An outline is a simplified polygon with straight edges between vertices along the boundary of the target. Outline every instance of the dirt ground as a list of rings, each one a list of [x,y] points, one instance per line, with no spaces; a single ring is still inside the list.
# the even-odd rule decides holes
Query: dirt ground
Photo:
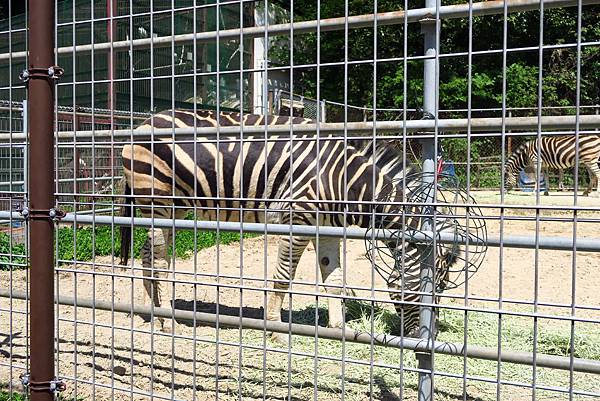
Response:
[[[86,399],[150,399],[150,391],[160,398],[189,400],[220,399],[313,399],[315,386],[319,391],[318,399],[340,399],[341,373],[315,370],[314,358],[288,355],[286,349],[264,338],[264,333],[193,325],[182,322],[176,325],[176,336],[161,333],[146,317],[64,306],[58,306],[58,374],[67,380],[69,398]],[[464,305],[467,291],[469,307],[532,311],[534,306],[523,304],[537,299],[537,310],[548,315],[569,316],[572,310],[577,317],[600,320],[600,255],[594,253],[504,248],[490,248],[479,271],[464,285],[445,294],[457,297],[442,298],[442,302],[451,305]],[[237,315],[241,306],[246,317],[261,318],[265,304],[264,280],[271,277],[277,253],[277,237],[244,239],[243,244],[233,244],[202,250],[194,257],[176,261],[176,279],[182,282],[175,287],[175,307],[183,309],[203,311]],[[75,266],[62,266],[57,274],[57,289],[60,294],[126,303],[146,304],[140,271],[114,269],[110,257],[99,257],[92,263]],[[0,322],[0,378],[5,385],[12,383],[20,389],[18,377],[26,360],[26,336],[25,303],[12,300],[13,313],[9,313],[9,299],[1,298],[0,303],[2,318]],[[367,370],[354,376],[348,367],[347,399],[415,399],[415,388],[407,385],[403,391],[385,389],[385,381],[370,378]],[[348,286],[384,288],[382,279],[371,271],[362,241],[348,240],[345,247],[346,274]],[[317,274],[314,249],[311,244],[300,261],[294,291],[314,292]],[[532,235],[537,222],[524,220],[525,213],[510,213],[517,220],[506,220],[503,225],[504,234]],[[543,220],[539,224],[540,236],[573,237],[573,223]],[[578,238],[600,238],[597,215],[581,213],[576,234]],[[26,290],[26,272],[1,273],[3,288]],[[284,310],[290,307],[298,313],[316,302],[313,296],[294,295],[292,303],[284,301]],[[501,400],[518,400],[522,396],[511,387],[503,385]],[[499,221],[488,221],[489,236],[499,235]],[[469,399],[495,399],[495,391],[490,398],[471,388]],[[442,395],[442,399],[462,399],[462,391]],[[320,379],[330,373],[335,380],[321,385]],[[356,294],[369,295],[369,290],[356,290]],[[555,214],[554,218],[569,218],[568,214]],[[220,287],[215,286],[216,281],[217,267]],[[383,300],[387,296],[382,292],[376,296]],[[238,343],[251,344],[242,350]],[[309,364],[294,361],[308,358]],[[227,285],[246,287],[242,291]],[[364,358],[368,363],[369,353],[365,350]],[[273,351],[264,352],[264,345]]]

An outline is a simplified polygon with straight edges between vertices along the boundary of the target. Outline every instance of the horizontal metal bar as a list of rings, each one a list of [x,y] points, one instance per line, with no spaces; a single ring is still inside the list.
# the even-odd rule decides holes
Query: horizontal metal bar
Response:
[[[539,122],[543,129],[562,130],[575,130],[577,120],[579,124],[579,130],[593,130],[600,126],[600,115],[581,115],[577,116],[551,116],[531,117],[488,118],[421,120],[364,122],[332,123],[293,125],[293,131],[297,134],[307,134],[314,133],[318,130],[322,133],[341,133],[345,132],[364,133],[371,133],[375,130],[379,133],[396,133],[405,130],[410,133],[422,131],[434,131],[437,126],[438,131],[447,132],[465,131],[469,128],[472,132],[495,130],[524,130],[537,131]],[[132,129],[80,131],[64,131],[56,133],[59,139],[82,138],[113,138],[170,137],[175,136],[180,139],[197,136],[238,136],[242,132],[246,135],[264,135],[265,131],[274,135],[288,135],[292,129],[291,125],[264,126],[231,126],[215,128],[211,127],[169,128],[171,129],[158,128],[151,130]],[[0,141],[17,140],[22,140],[26,138],[25,134],[20,133],[0,134]],[[518,133],[511,133],[513,137]],[[589,134],[597,134],[596,131]],[[485,136],[491,135],[487,132]]]
[[[138,119],[145,119],[150,117],[150,114],[141,112],[113,110],[109,109],[95,107],[95,108],[83,106],[77,106],[73,107],[69,106],[60,106],[56,106],[58,116],[75,114],[78,116],[92,116],[100,118],[131,119],[129,118]],[[0,110],[7,111],[16,111],[23,112],[23,102],[3,100],[0,99]]]
[[[436,293],[440,299],[448,300],[452,303],[431,304],[427,306],[436,306],[442,310],[450,310],[462,313],[481,313],[515,317],[545,319],[552,321],[564,321],[576,323],[583,323],[600,324],[600,319],[586,318],[579,314],[564,314],[558,310],[557,314],[547,313],[518,311],[506,309],[506,305],[547,307],[561,309],[570,309],[574,307],[578,311],[598,311],[600,306],[580,304],[573,305],[560,303],[507,298],[502,298],[503,309],[490,308],[483,305],[490,303],[497,307],[499,301],[499,297],[489,297],[469,295],[469,301],[480,301],[482,306],[476,307],[471,305],[467,306],[451,301],[456,300],[464,300],[464,295],[445,293]],[[204,287],[211,288],[221,288],[254,292],[264,290],[254,284],[265,284],[269,285],[279,280],[262,276],[244,275],[244,282],[240,284],[234,284],[239,279],[239,275],[218,274],[220,278],[226,280],[218,283],[211,281],[215,276],[211,273],[177,270],[177,279],[162,278],[160,283],[190,285],[196,285],[199,279]],[[113,271],[114,263],[96,261],[85,261],[69,259],[58,259],[59,266],[54,269],[58,272],[71,273],[101,277],[119,278],[129,280],[138,278],[134,272],[141,273],[152,270],[137,264],[129,265],[124,273]],[[378,302],[396,305],[422,305],[423,301],[416,301],[412,302],[407,300],[395,301],[388,298],[392,294],[397,294],[405,297],[409,294],[422,294],[422,292],[403,289],[393,289],[344,283],[339,285],[329,283],[329,288],[338,288],[353,292],[352,299],[369,303]],[[314,288],[316,282],[295,277],[293,295],[312,297],[318,296],[329,299],[345,299],[346,295],[303,290],[299,288]],[[68,267],[64,268],[59,265],[63,263],[70,266],[74,263],[91,269],[85,269]],[[273,292],[288,294],[289,290],[272,289]],[[370,296],[358,295],[359,291]],[[177,269],[176,261],[172,266]]]
[[[82,215],[98,214],[107,213],[114,213],[114,212],[119,210],[120,209],[116,208],[108,207],[110,208],[78,210],[78,211],[72,213],[79,216]],[[0,219],[0,224],[11,224],[9,223],[16,221],[14,220],[10,220]],[[82,197],[86,195],[81,195]],[[20,221],[22,220],[17,220]]]
[[[545,319],[551,321],[559,321],[573,323],[583,323],[600,324],[600,320],[567,313],[558,314],[512,310],[504,308],[500,309],[483,306],[465,305],[459,302],[453,303],[424,303],[423,301],[393,300],[389,299],[390,294],[406,295],[413,294],[423,294],[423,291],[397,290],[372,286],[367,287],[355,285],[336,285],[330,284],[330,288],[345,288],[350,291],[364,291],[370,295],[352,294],[351,299],[370,303],[377,302],[395,305],[403,305],[426,306],[437,307],[441,310],[449,310],[464,313],[480,313],[506,317],[518,317],[530,319]],[[251,282],[259,282],[266,285],[279,281],[272,278],[244,276],[244,282],[240,284],[235,283],[241,277],[222,274],[217,275],[225,281],[217,282],[212,281],[216,274],[176,270],[177,278],[161,278],[156,280],[167,285],[200,285],[209,289],[229,289],[238,291],[259,292],[264,292],[264,287],[251,285]],[[89,267],[93,269],[63,268],[57,267],[56,272],[74,273],[99,277],[128,279],[126,280],[138,279],[144,271],[150,272],[153,268],[145,268],[137,264],[127,266],[126,273],[118,273],[111,268],[118,266],[112,263],[101,263],[97,261],[80,261],[73,259],[58,260],[70,265],[75,264]],[[295,296],[318,297],[329,299],[337,299],[341,301],[349,297],[343,294],[315,292],[315,282],[294,279],[294,291],[272,288],[268,291],[283,294],[291,294]],[[535,301],[530,302],[503,298],[504,306],[508,304],[525,305],[535,305]],[[490,302],[497,306],[498,298],[490,298],[469,296],[469,300],[476,301]],[[446,293],[436,293],[442,299],[464,300],[464,296],[454,295]],[[599,307],[575,305],[576,310],[586,310],[597,311]],[[537,302],[537,306],[554,306],[547,303]],[[314,289],[301,290],[302,286]],[[573,308],[573,305],[566,305],[565,308]],[[133,271],[142,273],[136,276]],[[99,267],[107,267],[104,271]]]
[[[55,301],[59,304],[114,312],[150,315],[170,319],[192,321],[213,324],[218,323],[220,327],[243,328],[256,330],[298,335],[308,337],[344,341],[369,345],[373,345],[412,350],[416,352],[433,352],[447,355],[464,356],[472,358],[527,365],[533,365],[534,355],[528,352],[504,351],[498,352],[497,348],[492,348],[435,341],[431,347],[426,341],[413,338],[355,331],[349,328],[344,330],[292,323],[275,322],[259,319],[181,310],[168,308],[134,305],[86,298],[61,295],[55,296]],[[536,354],[535,359],[536,366],[564,370],[571,370],[579,372],[600,374],[600,361],[586,359]],[[14,299],[29,300],[29,295],[26,291],[0,289],[0,297],[9,297]]]
[[[383,141],[402,140],[406,139],[411,140],[432,139],[436,138],[443,139],[469,138],[473,140],[480,138],[506,137],[523,138],[537,136],[537,132],[487,132],[473,132],[467,133],[466,130],[462,132],[440,132],[436,135],[432,132],[416,132],[407,137],[400,132],[378,135],[374,138],[381,143]],[[66,149],[76,146],[82,147],[95,146],[99,148],[119,148],[127,143],[131,143],[131,135],[113,138],[102,137],[98,138],[90,137],[73,139],[73,134],[69,132],[70,138],[61,138],[58,147]],[[170,143],[181,144],[202,141],[208,143],[238,143],[242,138],[238,135],[205,136],[188,134],[179,134],[173,141],[171,135],[161,137],[171,139]],[[373,140],[373,135],[366,133],[347,135],[341,133],[329,134],[325,136],[321,136],[321,140],[338,140],[342,141],[349,138],[356,140]],[[270,142],[293,141],[297,142],[302,141],[306,142],[315,141],[313,137],[295,135],[290,137],[289,132],[287,135],[279,134],[267,135],[266,139]],[[139,135],[133,134],[134,143],[145,144],[155,143],[158,137],[150,138],[147,134]],[[570,130],[552,131],[542,131],[540,135],[549,136],[575,135],[575,129]],[[247,136],[243,138],[244,142],[265,142],[264,130],[261,135]],[[580,137],[588,135],[599,135],[597,130],[578,130]],[[108,139],[113,139],[112,145],[103,146],[98,144],[109,142],[99,142]],[[0,147],[9,146],[9,142],[3,142],[0,133]]]
[[[474,207],[488,210],[492,209],[546,211],[559,211],[600,212],[600,205],[553,205],[517,203],[513,204],[483,203],[457,202],[451,204],[455,207],[467,208]],[[417,202],[387,202],[349,200],[342,202],[347,205],[387,205],[394,204],[398,206],[423,206],[448,207],[448,202],[433,202],[429,203]],[[190,196],[185,198],[190,201],[202,201],[267,202],[273,201],[273,199],[248,197],[224,197]],[[572,218],[552,216],[542,216],[504,215],[505,220],[560,222],[571,222]],[[122,198],[123,194],[104,194],[86,193],[84,197],[91,199]],[[314,204],[322,203],[333,204],[339,204],[340,200],[332,200],[320,199],[306,202]],[[157,200],[175,200],[178,196],[156,195],[151,198]],[[500,219],[500,215],[481,215],[479,219],[496,221]],[[600,218],[582,216],[578,220],[582,222],[599,222]],[[75,196],[80,194],[70,192],[56,192],[57,196]],[[277,200],[284,203],[294,202],[295,198],[285,197]],[[265,213],[265,209],[245,208],[246,211]],[[221,211],[236,211],[240,208],[230,208],[220,207]],[[131,195],[131,199],[147,198],[147,195]],[[174,209],[184,209],[191,210],[189,206],[173,206]],[[1,194],[11,195],[9,191],[0,191]],[[23,192],[15,192],[19,197]],[[209,208],[214,211],[217,207]],[[476,193],[473,189],[470,193]]]
[[[300,225],[249,223],[223,222],[196,220],[171,219],[110,216],[85,216],[68,213],[61,221],[66,223],[89,224],[127,226],[133,225],[137,227],[170,228],[189,230],[227,231],[231,232],[266,233],[273,235],[292,235],[311,237],[319,236],[324,237],[333,237],[364,240],[367,235],[378,240],[395,239],[399,237],[385,230],[371,230],[355,227],[308,226]],[[594,252],[600,252],[600,239],[577,239],[574,244],[572,237],[522,236],[506,235],[501,237],[497,236],[489,237],[485,243],[469,237],[469,246],[484,245],[495,247],[516,248],[535,248],[542,249],[571,251],[575,249],[579,251]],[[453,243],[457,241],[462,244],[466,244],[466,238],[455,238],[453,233],[441,231],[436,233],[436,241],[443,243]],[[421,232],[410,236],[406,235],[406,239],[415,242],[428,242],[433,233]],[[0,211],[0,219],[7,219],[11,217],[15,220],[23,220],[22,216],[17,212]]]
[[[116,208],[108,207],[109,208],[96,209],[92,209],[80,210],[73,213],[73,214],[77,214],[78,216],[83,215],[88,215],[98,213],[98,214],[102,213],[106,213],[118,211],[120,209]],[[84,196],[86,195],[81,195]]]
[[[101,177],[77,178],[63,178],[58,180],[59,183],[73,183],[74,181],[79,182],[86,182],[105,181],[109,181],[113,180],[113,179],[117,181],[121,179],[121,176],[105,176]],[[0,186],[19,185],[23,185],[25,181],[21,180],[19,181],[8,181],[0,182]],[[14,156],[13,159],[17,159]],[[106,168],[109,169],[109,167]]]
[[[537,112],[538,108],[536,107],[505,107],[504,109],[501,107],[494,107],[490,108],[473,108],[469,111],[476,112],[499,112],[504,110],[508,112],[515,111],[532,111]],[[575,109],[584,110],[600,110],[600,105],[581,105],[577,106],[573,105],[571,106],[543,106],[539,109],[544,110],[577,110]],[[460,108],[456,109],[440,109],[439,111],[440,113],[449,112],[467,112],[470,110],[466,108]],[[400,109],[383,109],[377,108],[377,111],[383,110],[396,111],[403,111]]]
[[[235,29],[224,30],[141,39],[120,41],[63,47],[57,49],[58,54],[77,54],[95,51],[127,50],[131,48],[170,47],[174,44],[194,42],[200,43],[214,41],[218,36],[220,40],[245,38],[250,39],[264,37],[266,32],[270,35],[288,35],[293,31],[295,35],[316,32],[336,31],[340,30],[373,27],[375,22],[379,26],[402,24],[406,20],[411,23],[418,22],[425,18],[432,18],[437,15],[442,19],[448,19],[468,17],[471,12],[473,16],[479,16],[499,14],[504,12],[505,3],[509,13],[536,10],[540,8],[540,0],[495,0],[474,3],[442,6],[437,9],[433,7],[355,16],[331,18],[327,19]],[[567,7],[573,7],[578,5],[578,0],[543,0],[544,9]],[[0,61],[22,59],[26,57],[27,51],[0,54]],[[581,0],[583,5],[599,4],[600,0]]]
[[[318,130],[322,133],[356,132],[361,133],[371,133],[375,130],[381,133],[399,132],[406,128],[406,132],[427,131],[432,131],[437,127],[439,131],[451,132],[466,130],[469,126],[472,131],[484,131],[492,129],[502,129],[504,123],[505,130],[537,130],[539,122],[544,129],[575,129],[577,116],[543,116],[539,118],[534,117],[488,118],[421,120],[363,122],[329,123],[294,125],[292,130],[296,133],[313,133]],[[222,135],[239,134],[243,129],[238,126],[211,128],[204,127],[144,130],[135,130],[135,135],[146,136],[168,136],[185,134],[194,135],[214,135],[218,133]],[[580,130],[595,129],[600,125],[600,116],[594,115],[579,115],[578,120]],[[126,137],[131,135],[131,130],[78,131],[77,135],[89,135],[114,137],[122,134]],[[290,125],[266,126],[268,133],[277,134],[290,134]],[[244,135],[264,134],[265,126],[243,126]],[[60,132],[59,137],[66,134],[72,137],[72,132]]]

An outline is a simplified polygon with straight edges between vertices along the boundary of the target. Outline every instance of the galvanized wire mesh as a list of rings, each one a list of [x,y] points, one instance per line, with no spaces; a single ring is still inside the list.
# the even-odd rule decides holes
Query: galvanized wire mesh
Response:
[[[600,208],[596,197],[579,195],[589,179],[585,167],[566,167],[566,189],[558,194],[553,174],[548,198],[532,189],[506,192],[503,171],[511,153],[525,140],[569,134],[583,144],[598,137],[598,1],[517,1],[471,3],[339,2],[222,1],[218,2],[117,0],[93,2],[56,0],[55,61],[66,72],[55,85],[55,173],[53,178],[55,242],[30,244],[28,227],[45,216],[31,205],[30,179],[46,173],[29,157],[28,122],[35,121],[38,110],[23,106],[28,88],[17,76],[30,65],[26,4],[0,1],[0,331],[6,336],[0,344],[0,398],[26,392],[18,376],[32,369],[30,319],[30,252],[47,245],[55,255],[43,267],[54,270],[56,339],[51,350],[56,359],[55,373],[68,385],[62,399],[261,399],[332,400],[371,399],[591,400],[600,398],[599,305],[597,297]],[[137,145],[137,175],[124,175],[129,146]],[[278,272],[296,258],[300,260],[294,279]],[[281,310],[269,308],[274,294],[285,297]],[[535,182],[542,165],[523,166]],[[436,269],[444,254],[454,259],[450,267]],[[581,149],[572,156],[575,164],[588,152]],[[425,171],[410,176],[413,162]],[[131,254],[127,264],[120,263],[126,248]],[[280,122],[292,116],[312,121]],[[227,114],[211,122],[210,112]],[[432,119],[419,120],[423,108]],[[407,197],[395,196],[403,184]],[[399,215],[408,221],[396,226]]]

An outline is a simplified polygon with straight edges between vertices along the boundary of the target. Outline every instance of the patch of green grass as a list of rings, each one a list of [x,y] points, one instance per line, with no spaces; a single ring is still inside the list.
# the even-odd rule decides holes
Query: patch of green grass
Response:
[[[0,391],[0,401],[24,401],[28,399],[24,394],[16,392],[2,391]]]
[[[401,319],[394,311],[377,304],[374,304],[362,301],[354,301],[350,300],[345,303],[346,309],[346,319],[350,327],[355,330],[365,332],[387,333],[400,335],[401,327]]]
[[[25,244],[19,244],[11,243],[9,234],[0,231],[0,270],[8,270],[13,269],[19,265],[24,265],[27,264]]]
[[[57,244],[57,256],[59,260],[68,261],[76,260],[81,261],[91,260],[94,256],[104,256],[114,254],[118,257],[120,246],[120,233],[118,227],[114,227],[102,225],[98,225],[94,227],[87,226],[74,229],[73,227],[63,227],[59,228],[56,236]],[[136,228],[134,232],[134,256],[138,257],[142,246],[147,236],[147,230],[140,228]]]
[[[65,226],[58,228],[56,236],[56,249],[59,262],[66,263],[73,261],[87,261],[96,256],[106,256],[111,255],[120,256],[120,231],[118,226],[112,227],[108,225],[96,225],[95,227],[87,226],[75,228],[70,226]],[[189,257],[193,252],[214,246],[219,243],[224,245],[239,241],[240,233],[204,231],[180,230],[176,232],[175,245],[175,256],[182,258]],[[0,270],[8,270],[27,263],[24,244],[10,244],[10,238],[8,234],[0,232]],[[144,228],[135,228],[134,233],[133,257],[140,257],[140,251],[147,237],[148,230]],[[244,238],[256,237],[256,234],[244,234]],[[171,246],[168,254],[172,254]]]
[[[114,230],[111,226],[99,226],[93,228],[89,226],[75,229],[71,227],[63,227],[58,230],[58,260],[72,261],[70,260],[85,261],[90,260],[95,256],[120,255],[120,233],[117,226]],[[175,252],[177,257],[188,257],[195,251],[214,246],[218,242],[222,244],[228,244],[240,240],[240,235],[236,233],[223,232],[219,233],[207,231],[178,230],[176,234],[175,243]],[[148,230],[143,228],[136,228],[134,232],[134,242],[133,251],[134,257],[139,257],[141,249],[147,237]],[[243,236],[250,237],[250,235]]]
[[[537,352],[550,355],[563,356],[571,356],[571,336],[569,332],[558,331],[558,332],[544,332],[538,333],[537,342]],[[600,360],[600,336],[596,336],[588,334],[578,334],[576,333],[573,338],[573,353],[574,357],[587,359]],[[529,341],[533,342],[534,338],[533,331],[529,332]]]

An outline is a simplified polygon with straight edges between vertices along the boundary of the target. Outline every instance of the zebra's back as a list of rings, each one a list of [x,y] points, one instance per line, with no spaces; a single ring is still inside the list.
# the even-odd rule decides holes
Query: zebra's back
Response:
[[[540,145],[541,155],[542,162],[549,167],[560,169],[569,168],[574,166],[578,157],[580,162],[592,162],[597,161],[600,156],[600,136],[594,135],[580,135],[578,142],[573,134],[564,136],[558,136],[542,137]],[[531,141],[529,151],[532,155],[537,153],[537,141]]]
[[[374,159],[370,159],[364,152],[335,137],[322,136],[317,139],[312,135],[295,135],[284,138],[258,136],[205,138],[194,141],[173,141],[169,138],[150,143],[144,142],[125,145],[122,154],[125,175],[134,195],[142,196],[136,200],[142,211],[149,214],[149,204],[182,207],[198,207],[200,218],[233,221],[263,222],[266,218],[266,210],[283,199],[306,201],[307,192],[313,200],[324,199],[326,203],[308,203],[303,207],[328,211],[342,211],[344,205],[330,201],[351,201],[374,200],[374,194],[391,179],[385,174],[392,170],[397,176],[401,172],[402,160],[381,146]],[[185,111],[168,111],[158,114],[141,125],[140,129],[216,126],[216,113],[207,111],[197,114]],[[220,122],[222,126],[243,124],[304,124],[312,121],[298,118],[246,115],[241,116],[236,113],[221,113]],[[350,207],[350,212],[360,212],[361,207],[355,204]]]

